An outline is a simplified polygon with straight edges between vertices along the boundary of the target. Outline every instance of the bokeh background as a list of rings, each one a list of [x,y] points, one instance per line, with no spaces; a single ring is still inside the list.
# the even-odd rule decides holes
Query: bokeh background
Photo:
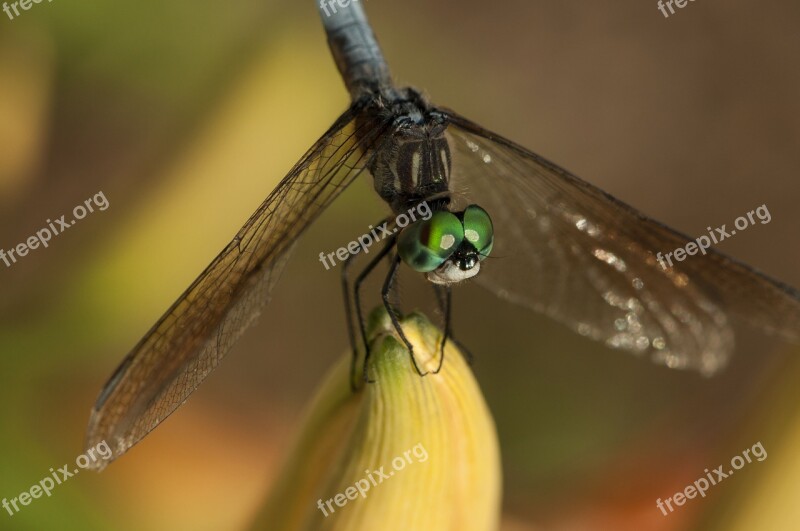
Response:
[[[129,349],[226,243],[283,175],[348,104],[312,1],[245,0],[150,3],[87,0],[36,4],[13,21],[0,13],[0,248],[9,249],[101,190],[111,207],[91,215],[8,269],[0,263],[0,497],[12,498],[80,454],[89,410],[106,379]],[[415,85],[440,103],[546,156],[647,213],[689,234],[701,234],[765,203],[773,218],[722,243],[720,249],[799,287],[800,165],[800,37],[796,2],[694,1],[666,20],[652,1],[590,2],[371,0],[364,4],[398,82]],[[478,358],[474,368],[497,423],[504,465],[503,530],[560,530],[795,529],[800,518],[800,416],[797,408],[800,350],[746,333],[729,369],[713,379],[672,371],[591,343],[545,318],[508,306],[472,284],[456,290],[455,332]],[[188,403],[135,448],[101,474],[84,471],[13,516],[0,511],[0,529],[241,530],[257,511],[292,443],[305,402],[346,345],[338,272],[323,270],[317,256],[348,242],[384,211],[366,180],[347,192],[304,237],[262,317]],[[760,440],[769,455],[665,517],[655,505]],[[406,277],[402,299],[413,307],[422,280]]]

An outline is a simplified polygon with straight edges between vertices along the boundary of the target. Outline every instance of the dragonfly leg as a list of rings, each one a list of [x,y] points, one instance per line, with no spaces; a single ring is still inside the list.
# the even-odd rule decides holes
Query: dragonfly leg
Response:
[[[451,286],[446,286],[433,284],[440,310],[445,319],[444,328],[444,335],[440,346],[441,352],[441,356],[438,369],[433,373],[438,373],[442,366],[444,355],[444,348],[445,344],[448,339],[458,346],[459,350],[461,350],[469,365],[472,365],[474,358],[472,354],[457,338],[453,337],[453,333],[451,324],[452,298]]]
[[[356,392],[356,366],[358,355],[358,351],[354,329],[353,316],[350,293],[350,287],[348,279],[348,275],[349,269],[357,255],[350,254],[343,262],[342,267],[341,278],[342,286],[348,337],[352,353],[350,377],[351,390]]]
[[[373,383],[369,379],[367,373],[367,362],[369,358],[370,352],[363,315],[361,302],[360,289],[363,282],[379,263],[394,248],[396,237],[390,237],[384,246],[372,259],[358,276],[355,280],[353,288],[356,314],[363,344],[365,349],[364,372],[364,380],[368,383]],[[354,353],[351,368],[351,386],[355,387],[355,377],[357,354],[357,350],[354,346]]]
[[[436,286],[435,290],[439,301],[440,307],[444,317],[444,330],[439,347],[440,353],[440,358],[439,363],[436,369],[433,373],[438,374],[443,364],[445,354],[444,349],[447,340],[451,333],[451,308],[452,292],[451,288],[448,284],[447,286]]]
[[[397,315],[389,300],[390,293],[401,262],[400,256],[396,255],[393,259],[381,293],[384,305],[392,321],[394,327],[401,339],[409,350],[409,354],[415,369],[420,376],[426,376],[427,372],[422,372],[417,363],[413,353],[413,347],[404,334]],[[366,360],[364,369],[366,377],[367,369]]]

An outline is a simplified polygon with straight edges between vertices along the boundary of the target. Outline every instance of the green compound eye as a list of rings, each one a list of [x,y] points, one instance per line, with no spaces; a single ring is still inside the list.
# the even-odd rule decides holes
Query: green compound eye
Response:
[[[460,220],[454,214],[444,211],[440,211],[433,214],[430,219],[417,221],[405,229],[399,236],[397,247],[401,259],[413,269],[418,272],[429,272],[434,270],[444,263],[451,254],[457,250],[464,238],[464,228]]]
[[[491,252],[493,244],[493,225],[490,217],[486,211],[477,205],[470,205],[465,209],[463,217],[464,221],[463,224],[465,237],[477,250],[480,256],[479,260],[485,259]]]

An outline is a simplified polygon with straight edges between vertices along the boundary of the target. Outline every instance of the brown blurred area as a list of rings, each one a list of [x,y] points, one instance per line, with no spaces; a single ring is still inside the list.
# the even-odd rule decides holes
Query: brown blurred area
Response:
[[[11,267],[0,266],[0,497],[13,497],[79,454],[89,410],[105,380],[127,351],[227,242],[284,174],[348,104],[313,3],[242,0],[226,4],[199,2],[152,6],[117,2],[43,3],[12,22],[0,16],[0,248],[9,249],[102,190],[110,207],[87,217]],[[720,249],[794,286],[800,286],[800,247],[795,246],[800,219],[800,70],[799,5],[785,1],[767,4],[698,0],[665,19],[653,1],[625,2],[422,1],[384,2],[363,2],[397,81],[423,90],[433,100],[535,151],[663,222],[696,236],[766,203],[773,218],[721,243]],[[497,422],[504,462],[504,529],[592,530],[785,529],[800,516],[790,504],[800,489],[797,347],[774,344],[757,335],[745,336],[729,369],[713,379],[675,372],[588,342],[549,320],[512,307],[471,285],[455,291],[454,331],[476,356],[475,370]],[[254,514],[291,443],[303,406],[330,365],[347,347],[338,271],[324,271],[317,258],[364,232],[385,210],[366,180],[347,192],[305,235],[261,319],[184,407],[102,475],[84,472],[12,517],[0,512],[0,529],[239,529]],[[654,503],[672,494],[760,440],[770,455],[666,517]],[[421,279],[406,274],[401,298],[409,310],[428,296]]]

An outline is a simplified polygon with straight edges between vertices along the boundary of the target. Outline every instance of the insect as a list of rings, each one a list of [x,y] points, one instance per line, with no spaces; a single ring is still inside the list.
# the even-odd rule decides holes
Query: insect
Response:
[[[471,279],[508,301],[547,314],[585,336],[649,358],[667,366],[712,374],[723,366],[734,348],[733,320],[739,319],[788,340],[800,340],[800,293],[713,249],[666,269],[656,255],[686,245],[691,239],[648,217],[547,160],[446,108],[433,106],[414,89],[396,87],[359,2],[322,16],[332,54],[352,98],[350,106],[289,172],[229,243],[122,361],[100,393],[89,419],[87,446],[106,440],[118,458],[182,404],[221,360],[266,303],[297,238],[356,178],[372,178],[377,193],[395,215],[426,202],[432,214],[392,233],[352,284],[346,277],[350,259],[342,269],[349,337],[356,353],[356,328],[365,340],[360,298],[360,284],[385,257],[391,263],[381,294],[400,337],[405,338],[389,299],[399,267],[409,266],[432,282],[445,316],[445,337],[449,334],[452,285]]]

